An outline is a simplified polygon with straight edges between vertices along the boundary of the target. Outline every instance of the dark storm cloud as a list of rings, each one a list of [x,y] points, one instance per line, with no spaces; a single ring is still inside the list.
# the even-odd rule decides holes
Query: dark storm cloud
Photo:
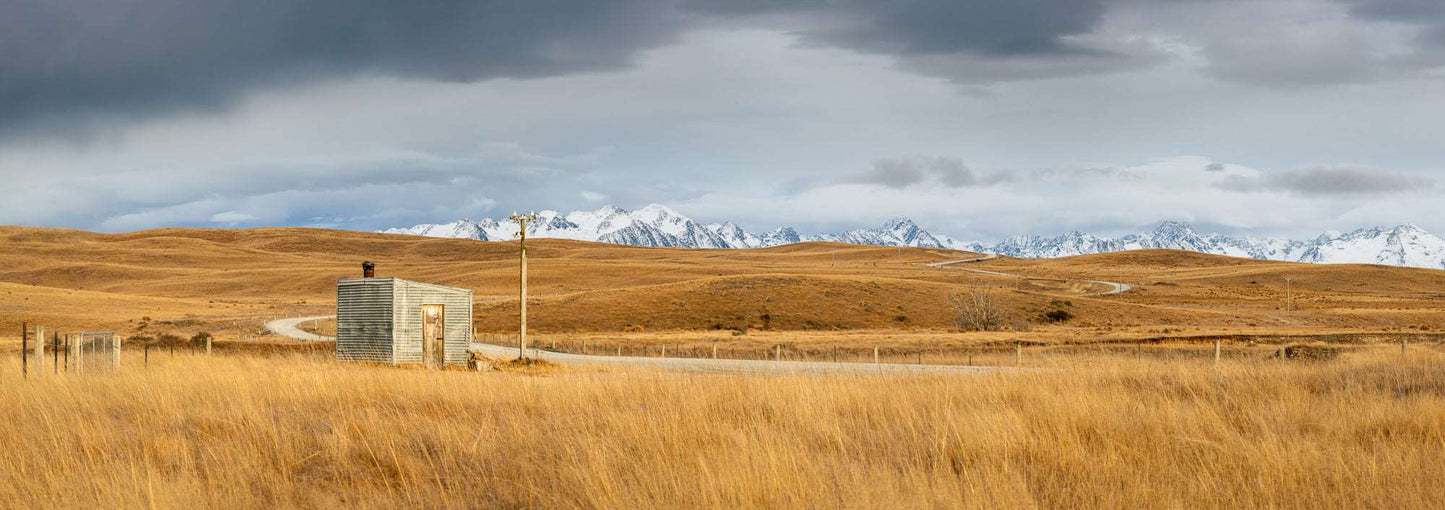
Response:
[[[186,2],[178,0],[49,0],[0,3],[0,130],[31,122],[82,120],[89,115],[124,115],[222,107],[249,89],[339,75],[372,73],[445,81],[471,81],[502,77],[538,77],[625,67],[636,51],[664,43],[676,34],[675,12],[658,2],[643,0],[605,1],[451,1],[419,2],[312,0]]]
[[[692,1],[689,6],[706,12],[742,15],[788,13],[813,14],[819,25],[798,30],[810,41],[875,53],[898,55],[929,55],[971,53],[1006,56],[1089,52],[1064,41],[1061,37],[1086,33],[1101,21],[1106,9],[1101,0],[1055,0],[909,1],[893,2],[864,0],[775,2],[757,1]]]
[[[1424,177],[1393,172],[1381,169],[1352,166],[1313,166],[1268,174],[1258,177],[1232,175],[1215,184],[1218,188],[1233,191],[1255,192],[1260,191],[1283,191],[1309,196],[1354,195],[1366,195],[1429,190],[1433,185],[1433,180]]]
[[[691,2],[690,6],[708,13],[736,17],[771,15],[785,17],[784,28],[802,37],[805,43],[897,57],[903,68],[964,83],[981,83],[1113,72],[1136,68],[1160,61],[1156,53],[1125,44],[1109,48],[1082,43],[1073,38],[1093,32],[1103,20],[1111,2],[1103,0],[1056,0],[902,1],[894,2],[853,0],[776,2],[707,0]]]
[[[1221,172],[1225,170],[1225,167],[1222,163],[1214,162],[1206,165],[1204,169],[1208,172]]]
[[[688,27],[718,19],[752,19],[765,15],[790,14],[783,28],[810,43],[927,60],[912,67],[936,74],[960,74],[947,62],[952,56],[1004,60],[1043,56],[1055,59],[1029,66],[1028,74],[1089,72],[1071,58],[1098,59],[1100,53],[1065,42],[1067,36],[1084,33],[1100,22],[1105,10],[1102,0],[928,1],[887,2],[802,0],[778,2],[745,1],[627,0],[446,1],[422,2],[307,0],[185,2],[178,0],[49,0],[0,3],[0,131],[72,126],[97,117],[122,117],[222,108],[251,90],[324,78],[369,73],[419,79],[464,82],[503,77],[528,78],[624,68],[638,52],[667,43]],[[987,74],[995,71],[977,66],[969,68]],[[1016,63],[1002,74],[1018,73]]]

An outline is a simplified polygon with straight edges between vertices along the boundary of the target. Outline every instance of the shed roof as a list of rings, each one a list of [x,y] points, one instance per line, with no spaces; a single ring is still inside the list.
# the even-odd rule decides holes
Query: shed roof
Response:
[[[338,285],[356,285],[379,284],[394,284],[397,282],[434,287],[441,289],[469,293],[473,293],[473,290],[464,288],[457,287],[392,277],[380,278],[374,277],[372,278],[351,278],[338,280]]]

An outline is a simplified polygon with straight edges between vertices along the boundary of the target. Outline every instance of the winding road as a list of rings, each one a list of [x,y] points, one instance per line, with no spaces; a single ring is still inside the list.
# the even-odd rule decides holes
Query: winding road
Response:
[[[978,373],[1013,369],[994,367],[911,364],[840,362],[785,361],[621,356],[606,356],[560,353],[537,349],[529,349],[531,357],[559,363],[638,367],[701,373],[750,374],[881,373]],[[324,315],[272,320],[265,324],[266,329],[278,335],[305,341],[328,341],[336,338],[316,334],[299,329],[298,325],[307,321],[333,319],[335,315]],[[517,354],[517,348],[473,342],[471,351],[496,359],[505,359]],[[998,258],[994,253],[979,257],[929,263],[928,267],[943,268],[954,265],[984,261]],[[1110,286],[1110,290],[1089,295],[1096,296],[1117,294],[1128,291],[1131,287],[1125,283],[1094,280],[1082,281]],[[994,271],[961,267],[953,269],[988,275],[1025,278],[1029,277]]]
[[[1089,294],[1086,296],[1100,296],[1120,294],[1132,289],[1131,285],[1123,283],[1099,280],[1077,280],[1111,287],[1107,291]],[[979,262],[998,258],[996,254],[987,254],[980,257],[937,262],[924,264],[929,267],[940,268],[953,265]],[[987,275],[1031,279],[1027,276],[982,269],[966,268],[952,268],[953,269]]]
[[[335,338],[321,335],[309,332],[299,329],[298,325],[307,321],[331,319],[335,318],[335,315],[318,316],[278,319],[266,322],[264,326],[265,329],[275,334],[295,339],[309,341],[324,341],[335,340]]]

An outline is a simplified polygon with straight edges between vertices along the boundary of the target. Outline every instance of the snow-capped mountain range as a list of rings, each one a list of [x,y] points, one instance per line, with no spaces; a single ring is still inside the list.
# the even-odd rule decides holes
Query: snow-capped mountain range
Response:
[[[930,233],[909,219],[897,218],[878,226],[835,233],[803,234],[787,226],[763,233],[751,233],[730,222],[703,225],[665,206],[654,204],[633,211],[607,206],[594,211],[540,211],[528,227],[528,237],[559,238],[641,246],[701,248],[755,248],[811,241],[830,241],[868,245],[946,248],[1029,258],[1056,257],[1147,248],[1174,249],[1249,258],[1321,263],[1364,263],[1445,269],[1445,240],[1414,225],[1362,229],[1347,233],[1329,232],[1309,240],[1257,237],[1237,237],[1215,233],[1199,234],[1186,223],[1165,221],[1149,231],[1114,238],[1075,231],[1057,236],[1016,236],[992,245],[975,242],[963,242],[945,235]],[[385,233],[491,241],[513,239],[517,226],[509,220],[484,219],[479,221],[464,219],[455,222],[388,229]]]

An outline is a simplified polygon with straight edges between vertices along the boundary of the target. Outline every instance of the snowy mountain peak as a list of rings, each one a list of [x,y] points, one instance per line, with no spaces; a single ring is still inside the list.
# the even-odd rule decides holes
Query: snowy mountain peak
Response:
[[[1348,233],[1328,232],[1309,240],[1239,237],[1213,233],[1201,236],[1188,222],[1164,221],[1145,231],[1113,239],[1079,231],[1052,236],[1017,235],[990,246],[979,243],[965,243],[948,236],[931,233],[908,218],[892,218],[878,227],[823,234],[803,234],[787,226],[756,235],[729,221],[702,225],[671,208],[660,204],[651,204],[632,212],[609,205],[593,211],[558,212],[549,210],[538,212],[538,221],[529,224],[529,236],[593,241],[633,245],[702,248],[755,248],[811,241],[829,241],[867,245],[927,247],[990,252],[1013,257],[1042,258],[1150,248],[1173,249],[1260,259],[1331,263],[1364,263],[1436,268],[1445,268],[1445,239],[1412,224],[1359,229]],[[455,222],[388,229],[386,233],[488,240],[512,240],[516,229],[514,221],[489,219],[475,221],[464,219]]]

